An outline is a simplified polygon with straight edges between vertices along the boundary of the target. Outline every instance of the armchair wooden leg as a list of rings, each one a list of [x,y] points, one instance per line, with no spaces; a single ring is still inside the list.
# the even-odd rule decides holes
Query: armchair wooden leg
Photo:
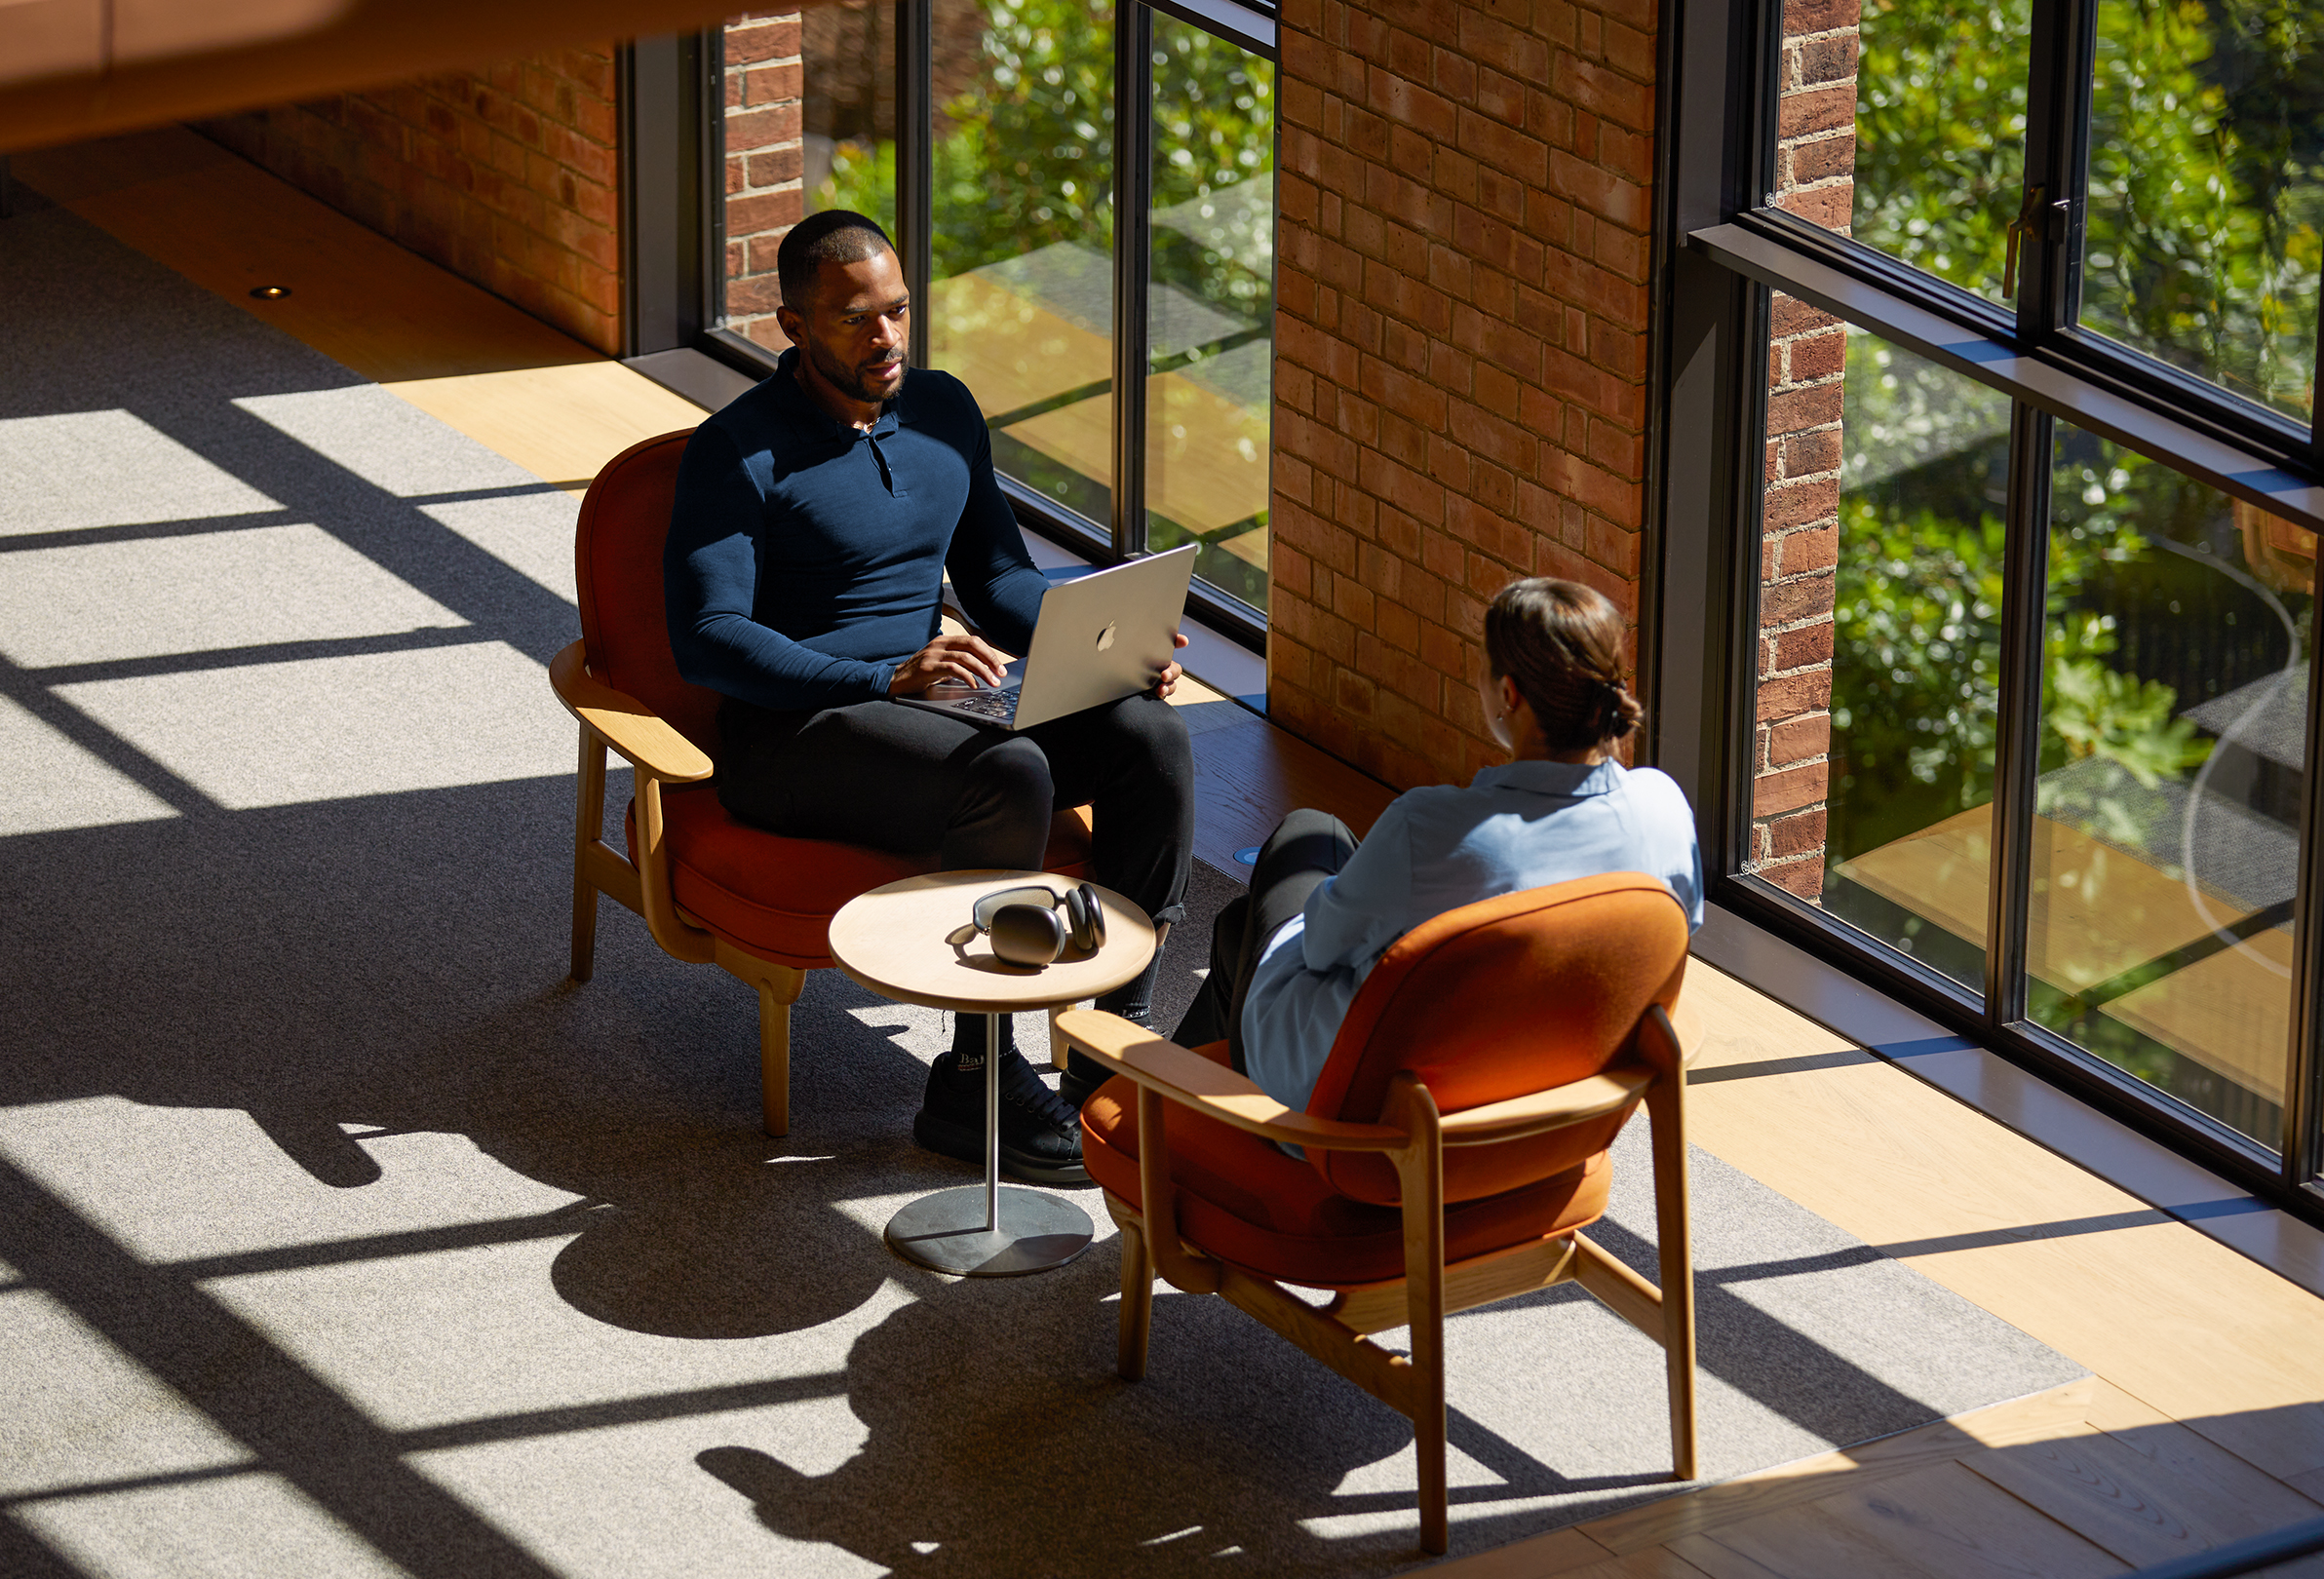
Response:
[[[803,971],[770,964],[756,982],[760,1002],[761,1060],[763,1126],[767,1136],[778,1137],[788,1135],[791,1006],[800,995],[805,978]]]
[[[1409,1148],[1393,1154],[1401,1184],[1410,1342],[1410,1412],[1414,1426],[1421,1548],[1430,1555],[1443,1555],[1449,1548],[1446,1397],[1444,1336],[1446,1306],[1443,1151],[1438,1112],[1428,1090],[1408,1073],[1396,1075],[1382,1120],[1407,1129],[1414,1137]]]
[[[1684,1117],[1684,1074],[1659,1078],[1646,1097],[1654,1161],[1662,1338],[1666,1358],[1675,1479],[1685,1482],[1697,1475],[1697,1439],[1694,1307]]]
[[[598,908],[598,888],[587,872],[585,854],[601,835],[606,768],[605,744],[586,725],[581,726],[577,791],[570,967],[570,979],[577,983],[589,982],[594,972],[594,947]]]
[[[1145,1373],[1151,1322],[1154,1269],[1142,1222],[1121,1222],[1122,1266],[1117,1372],[1126,1381],[1140,1381]]]

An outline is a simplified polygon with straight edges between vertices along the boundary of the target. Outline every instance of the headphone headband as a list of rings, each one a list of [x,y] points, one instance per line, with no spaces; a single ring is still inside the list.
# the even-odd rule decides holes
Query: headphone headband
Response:
[[[1001,907],[1012,905],[1027,905],[1053,908],[1064,903],[1062,896],[1045,886],[1023,885],[997,890],[982,897],[975,902],[972,912],[974,923],[979,931],[989,931],[994,916]]]
[[[971,916],[978,930],[991,935],[995,954],[1009,962],[1038,967],[1057,958],[1067,944],[1087,951],[1102,947],[1106,940],[1104,908],[1095,889],[1084,882],[1062,894],[1046,886],[1021,885],[997,890],[974,901]]]

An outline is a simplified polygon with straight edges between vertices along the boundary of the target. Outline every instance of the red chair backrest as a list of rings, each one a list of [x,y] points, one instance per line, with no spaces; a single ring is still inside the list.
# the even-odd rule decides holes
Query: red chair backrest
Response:
[[[1392,1077],[1409,1069],[1427,1086],[1440,1110],[1449,1114],[1584,1079],[1622,1058],[1650,1004],[1674,1005],[1684,977],[1688,936],[1684,910],[1664,883],[1639,872],[1617,872],[1514,893],[1456,908],[1411,930],[1382,956],[1352,1001],[1307,1109],[1312,1115],[1350,1122],[1378,1122]],[[1445,1150],[1446,1200],[1478,1200],[1564,1172],[1607,1146],[1629,1114],[1627,1109],[1607,1118],[1515,1141]],[[1384,1206],[1400,1199],[1394,1167],[1376,1154],[1315,1150],[1309,1159],[1336,1192]]]
[[[688,682],[679,674],[671,648],[664,601],[663,552],[671,521],[679,460],[691,432],[677,432],[636,443],[606,464],[588,488],[579,516],[576,539],[576,578],[585,649],[592,674],[644,705],[715,758],[718,746],[718,692]]]

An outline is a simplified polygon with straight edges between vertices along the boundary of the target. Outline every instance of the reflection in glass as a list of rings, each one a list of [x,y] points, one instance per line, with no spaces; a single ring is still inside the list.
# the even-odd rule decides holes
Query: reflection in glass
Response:
[[[1273,62],[1158,12],[1153,26],[1152,195],[1148,343],[1146,501],[1149,547],[1156,551],[1199,541],[1196,574],[1259,609],[1266,606],[1269,422],[1273,302]]]
[[[722,170],[724,253],[717,323],[774,352],[790,345],[774,316],[781,302],[775,256],[782,237],[803,214],[836,207],[866,213],[895,232],[895,0],[834,0],[799,14],[747,13],[731,18],[721,27],[723,108],[717,123]]]
[[[1811,0],[1787,0],[1780,61],[1778,150],[1772,202],[1992,300],[2006,300],[2007,228],[2021,208],[2031,0],[1865,0],[1860,16]]]
[[[2324,198],[2324,16],[2313,6],[2100,0],[2098,18],[2080,324],[2287,413],[2305,418],[2311,404]]]
[[[926,312],[932,365],[962,378],[988,416],[997,467],[1097,523],[1110,519],[1111,433],[1113,10],[1108,0],[937,0],[933,10],[934,173],[931,285]]]
[[[2002,592],[2002,506],[2010,411],[2005,398],[1893,345],[1851,328],[1840,413],[1828,791],[1822,903],[1829,911],[1975,990],[1983,990]]]
[[[868,214],[895,234],[896,82],[896,7],[892,0],[839,0],[800,12],[801,181],[804,213],[843,209]]]
[[[2084,431],[2059,424],[2053,486],[2040,770],[2033,853],[2029,950],[2033,1018],[2121,1068],[2271,1147],[2277,1144],[2287,1052],[2315,549],[2312,535]]]

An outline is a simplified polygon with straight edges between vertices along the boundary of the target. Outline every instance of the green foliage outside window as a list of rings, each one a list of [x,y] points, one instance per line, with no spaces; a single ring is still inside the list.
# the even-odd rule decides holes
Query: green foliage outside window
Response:
[[[974,88],[940,105],[933,157],[937,225],[931,237],[934,277],[941,279],[1064,242],[1109,254],[1113,236],[1112,102],[1113,8],[1106,0],[986,0],[980,71]],[[1272,173],[1275,64],[1190,25],[1157,17],[1152,69],[1155,163],[1152,205],[1160,211]],[[1257,224],[1226,227],[1218,244],[1162,270],[1174,283],[1248,313],[1266,305],[1271,274],[1271,208]],[[824,206],[868,207],[893,188],[893,148],[844,145],[835,157]]]
[[[2314,354],[2320,185],[2307,172],[2324,169],[2324,16],[2316,7],[2262,0],[2101,0],[2084,322],[2213,379],[2305,411]],[[1837,864],[1991,797],[2001,573],[1999,407],[1957,376],[1855,332],[1850,335],[1834,703],[1836,782],[1829,858]],[[1987,297],[1997,297],[2023,173],[2027,4],[1872,0],[1863,17],[1854,222],[1857,238]],[[2062,464],[2050,561],[2041,769],[2095,758],[2106,770],[2072,775],[2071,791],[2045,784],[2043,808],[2132,847],[2167,846],[2176,835],[2151,828],[2152,788],[2201,764],[2210,745],[2185,718],[2178,690],[2127,668],[2113,620],[2085,590],[2108,564],[2183,577],[2216,574],[2190,562],[2160,563],[2152,533],[2192,547],[2220,538],[2225,500],[2187,477],[2131,452],[2109,450],[2104,464]]]

